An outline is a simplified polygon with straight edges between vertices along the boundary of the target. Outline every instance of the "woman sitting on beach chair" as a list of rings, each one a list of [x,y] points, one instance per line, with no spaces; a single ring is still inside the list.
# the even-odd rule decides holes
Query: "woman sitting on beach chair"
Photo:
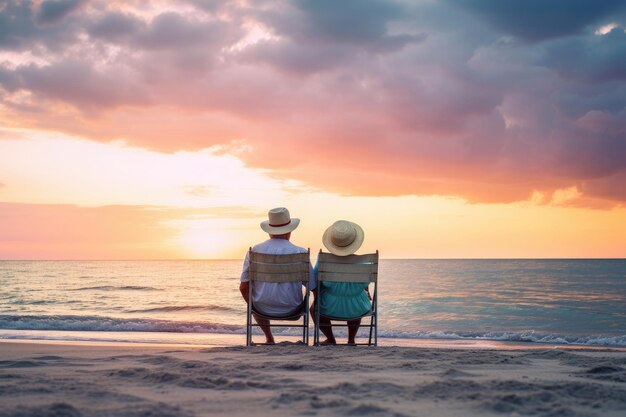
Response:
[[[361,323],[361,317],[372,311],[371,297],[369,291],[369,282],[320,282],[318,286],[319,291],[313,290],[314,297],[320,297],[319,303],[314,302],[311,308],[311,313],[314,320],[319,319],[319,330],[326,336],[326,340],[319,344],[336,344],[330,319],[347,320],[348,334],[348,344],[355,344],[355,338]],[[323,244],[332,255],[344,257],[354,254],[362,245],[364,238],[364,231],[358,224],[343,220],[336,222],[326,230],[323,236]],[[320,263],[319,258],[314,270],[314,274],[317,278]],[[316,313],[316,304],[320,307],[319,317]]]

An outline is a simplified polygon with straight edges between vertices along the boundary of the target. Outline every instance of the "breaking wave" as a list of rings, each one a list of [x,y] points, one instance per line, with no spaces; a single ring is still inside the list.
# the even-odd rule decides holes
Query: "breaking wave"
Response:
[[[153,332],[245,334],[245,325],[238,325],[197,321],[180,321],[139,318],[117,318],[101,316],[55,315],[0,315],[0,329],[21,330],[37,330],[115,332]],[[494,341],[525,342],[553,344],[622,347],[626,347],[626,335],[615,336],[597,335],[568,335],[550,334],[533,331],[511,332],[446,332],[442,331],[420,332],[404,332],[389,330],[383,330],[378,333],[380,338],[418,339],[490,340]],[[283,334],[297,334],[297,331],[281,330],[276,329],[276,333]],[[214,306],[181,306],[185,308],[196,307],[205,308]],[[342,334],[340,329],[337,333]]]
[[[626,335],[615,336],[595,335],[563,335],[542,333],[534,331],[508,332],[446,332],[442,331],[422,332],[413,333],[409,332],[402,332],[384,331],[379,333],[379,337],[383,337],[407,339],[435,339],[468,340],[483,340],[517,342],[526,342],[552,344],[583,345],[594,346],[605,346],[626,347]]]
[[[242,333],[246,331],[244,326],[192,321],[176,321],[140,318],[135,319],[129,318],[116,318],[101,316],[56,315],[52,316],[36,315],[25,315],[21,316],[9,315],[0,315],[0,329],[23,330],[50,330],[128,332],[166,332],[189,333]]]
[[[215,305],[188,305],[184,306],[167,306],[151,308],[144,309],[126,310],[127,313],[144,313],[167,312],[173,312],[196,311],[234,311],[234,309],[227,307]]]
[[[112,286],[106,285],[104,286],[95,286],[83,287],[71,289],[73,291],[88,291],[92,290],[111,291],[123,290],[128,291],[158,291],[160,290],[154,287],[144,286]]]

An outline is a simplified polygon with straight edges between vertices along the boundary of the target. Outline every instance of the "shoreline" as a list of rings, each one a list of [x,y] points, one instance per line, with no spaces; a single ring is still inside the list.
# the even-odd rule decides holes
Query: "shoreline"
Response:
[[[107,332],[113,337],[109,340],[97,339],[90,339],[86,336],[82,339],[68,339],[64,338],[52,339],[36,338],[38,331],[32,330],[32,338],[26,337],[22,338],[18,337],[3,338],[0,332],[0,344],[7,344],[13,343],[20,344],[84,346],[101,346],[118,347],[123,346],[130,347],[134,346],[143,347],[214,348],[245,347],[245,335],[237,334],[223,334],[219,333],[201,334],[202,343],[184,342],[175,342],[186,334],[170,333],[165,334],[170,341],[130,340],[118,340],[114,338],[120,334],[128,339],[131,332]],[[426,348],[439,349],[465,349],[500,350],[539,350],[556,349],[578,351],[585,351],[626,352],[626,347],[551,343],[506,341],[477,339],[454,339],[436,338],[424,339],[390,338],[379,337],[378,347]],[[279,336],[279,344],[287,345],[299,339],[295,336]],[[102,338],[105,332],[71,332],[66,333],[93,333]],[[136,335],[145,338],[145,333],[136,332]],[[319,348],[312,345],[312,337],[308,348]],[[357,348],[369,348],[366,346],[360,346]]]

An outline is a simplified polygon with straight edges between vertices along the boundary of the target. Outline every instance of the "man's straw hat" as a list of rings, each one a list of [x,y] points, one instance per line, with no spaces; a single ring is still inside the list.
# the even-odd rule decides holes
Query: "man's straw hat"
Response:
[[[355,253],[360,247],[364,240],[364,231],[358,224],[343,220],[339,220],[334,223],[324,232],[322,240],[323,244],[329,251],[331,253],[338,256],[346,256]]]
[[[291,218],[288,209],[282,207],[274,208],[268,211],[268,220],[261,222],[260,227],[267,233],[273,235],[280,235],[288,233],[294,230],[298,227],[300,220],[296,218]]]

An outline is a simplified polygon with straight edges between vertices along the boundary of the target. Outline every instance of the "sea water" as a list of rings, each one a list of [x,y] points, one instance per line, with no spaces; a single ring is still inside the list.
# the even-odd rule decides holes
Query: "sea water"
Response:
[[[379,268],[379,338],[412,339],[471,339],[626,347],[626,259],[502,260],[381,260]],[[209,261],[0,261],[0,338],[102,340],[137,341],[176,343],[207,343],[224,334],[245,335],[246,306],[238,292],[242,260]],[[293,331],[277,329],[276,334]]]

